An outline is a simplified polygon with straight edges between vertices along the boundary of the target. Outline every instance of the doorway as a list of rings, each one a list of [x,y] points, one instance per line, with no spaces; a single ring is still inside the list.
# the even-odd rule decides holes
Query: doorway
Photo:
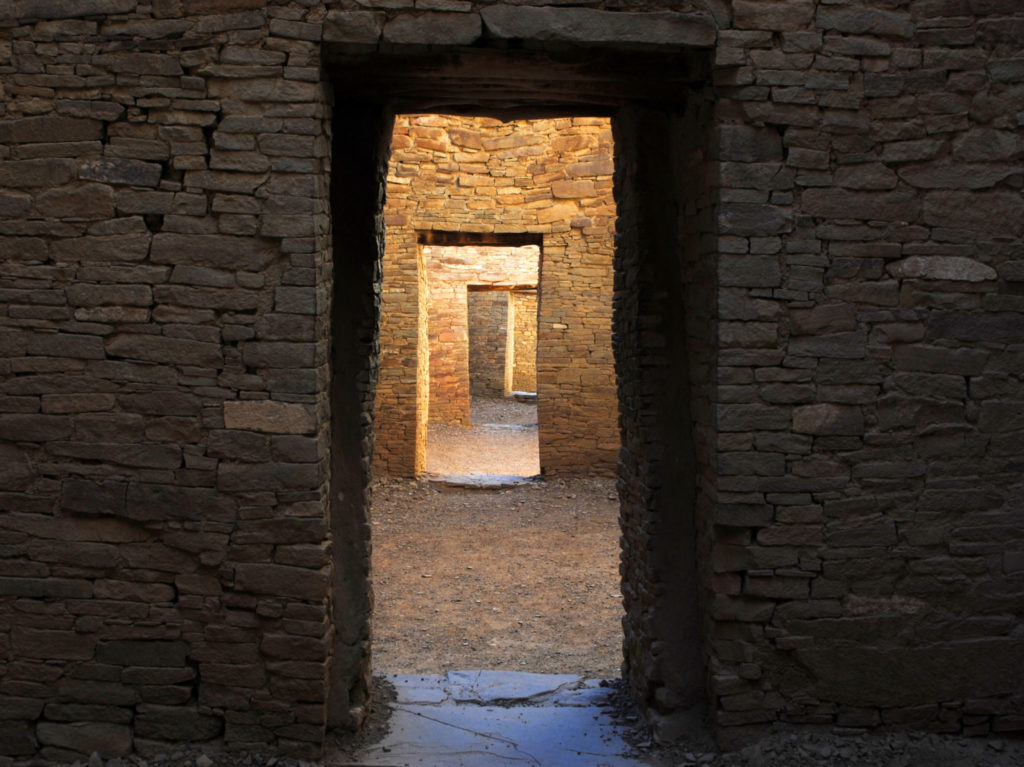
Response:
[[[369,683],[370,633],[369,538],[366,498],[374,424],[372,406],[378,356],[376,329],[385,228],[380,203],[392,113],[425,108],[515,117],[603,112],[611,117],[618,150],[614,181],[618,215],[615,261],[615,362],[621,438],[617,442],[623,619],[623,675],[637,701],[654,722],[702,698],[704,682],[698,602],[701,506],[711,499],[697,481],[703,443],[713,431],[706,403],[713,376],[709,352],[714,342],[714,262],[701,260],[701,218],[708,202],[701,197],[709,115],[697,86],[707,74],[691,56],[617,56],[601,65],[587,51],[556,55],[560,73],[572,63],[576,88],[558,88],[555,103],[541,81],[553,70],[537,66],[545,51],[462,51],[412,60],[401,57],[342,55],[333,64],[366,75],[348,78],[335,94],[346,118],[335,126],[333,194],[335,253],[332,372],[334,377],[333,497],[339,500],[332,514],[335,566],[334,622],[347,625],[337,642],[335,657],[362,657],[362,666],[334,663],[331,710],[350,705]],[[492,90],[494,71],[527,73],[514,85]],[[414,408],[402,427],[414,432],[423,426]],[[434,82],[422,77],[434,65],[448,77]],[[652,95],[649,71],[665,72]],[[501,63],[488,69],[486,60],[495,57]],[[405,470],[416,474],[415,460]]]

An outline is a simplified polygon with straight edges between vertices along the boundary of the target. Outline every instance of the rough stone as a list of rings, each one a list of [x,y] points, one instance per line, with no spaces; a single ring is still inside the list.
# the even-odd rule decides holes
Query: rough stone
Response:
[[[309,434],[314,432],[316,425],[312,415],[304,405],[267,401],[245,401],[243,402],[225,402],[224,407],[224,420],[226,428],[249,430],[274,434]]]
[[[886,269],[893,276],[899,278],[977,282],[996,279],[997,273],[992,267],[970,258],[950,256],[913,256],[887,265]]]
[[[113,758],[123,756],[130,752],[132,741],[132,729],[127,725],[108,722],[85,722],[63,723],[41,722],[35,730],[41,744],[64,749],[84,755],[97,753],[104,758]]]
[[[838,435],[859,435],[864,433],[864,418],[860,408],[847,406],[828,404],[814,404],[795,408],[793,412],[793,428],[795,432],[812,434],[817,436]]]
[[[501,39],[557,40],[583,44],[622,42],[664,46],[711,46],[716,38],[715,24],[709,16],[697,13],[687,14],[672,12],[636,13],[603,11],[598,9],[518,6],[496,4],[482,8],[481,15],[489,35]]]
[[[384,25],[382,34],[384,42],[400,44],[443,45],[471,45],[481,37],[482,27],[480,16],[476,14],[429,12],[418,16],[401,16],[388,22]]]
[[[332,10],[328,12],[323,31],[323,37],[325,41],[329,41],[349,43],[376,43],[381,37],[386,16],[383,12],[365,11],[344,11]]]

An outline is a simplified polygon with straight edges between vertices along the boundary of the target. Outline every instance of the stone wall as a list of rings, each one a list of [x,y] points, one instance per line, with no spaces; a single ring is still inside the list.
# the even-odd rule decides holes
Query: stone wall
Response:
[[[538,296],[536,291],[522,290],[509,293],[509,311],[513,319],[510,329],[511,337],[507,345],[513,359],[508,371],[512,382],[506,386],[506,391],[536,392],[537,386],[536,360],[537,354]]]
[[[479,291],[470,290],[468,294],[469,312],[469,357],[470,387],[472,396],[503,397],[514,391],[536,392],[537,312],[537,290]]]
[[[422,232],[479,235],[496,244],[510,237],[542,238],[536,374],[539,405],[541,471],[573,473],[612,473],[618,444],[613,364],[610,345],[612,269],[611,135],[608,119],[570,118],[504,123],[495,119],[416,115],[398,117],[394,134],[385,212],[387,226],[381,336],[382,359],[376,407],[378,428],[375,461],[380,472],[398,474],[422,471],[426,435],[412,431],[415,348],[410,342],[419,301],[426,301],[430,315],[430,421],[469,424],[469,385],[465,283],[536,285],[536,273],[505,273],[505,267],[482,260],[488,249],[478,249],[476,271],[468,255],[431,260],[434,245],[423,245],[423,265],[411,256]],[[417,276],[426,269],[426,298],[416,291]],[[407,422],[400,430],[394,423],[402,418]]]
[[[388,99],[429,112],[431,104],[592,114],[580,104],[603,104],[617,133],[618,251],[614,300],[621,439],[625,677],[661,733],[672,734],[677,712],[704,696],[720,741],[732,745],[779,721],[851,728],[902,727],[976,734],[1022,730],[1024,555],[1020,510],[1024,407],[1022,130],[1024,9],[1017,0],[695,1],[647,11],[451,3],[447,12],[251,0],[14,0],[0,6],[0,756],[66,759],[164,751],[183,739],[302,755],[319,754],[328,724],[354,728],[362,718],[369,677],[370,552],[365,490],[374,440],[415,442],[426,432],[426,277],[415,229],[543,234],[538,370],[541,420],[559,429],[588,420],[579,412],[552,413],[549,385],[616,398],[610,379],[556,370],[555,361],[593,353],[587,371],[611,364],[596,339],[608,316],[580,322],[611,263],[608,122],[559,118],[566,153],[581,152],[542,197],[520,201],[521,220],[499,217],[521,181],[490,166],[455,174],[450,165],[492,149],[525,163],[538,182],[548,172],[542,152],[497,120],[457,135],[425,117],[405,124],[387,194],[449,173],[454,183],[430,204],[458,212],[455,226],[402,208],[387,211],[389,257],[381,262]],[[372,415],[379,335],[400,346],[398,370],[385,354],[377,387],[405,410]],[[657,70],[675,90],[633,104],[664,80],[631,69],[636,43],[666,63]],[[568,470],[568,446],[549,440],[541,465]],[[415,449],[390,456],[394,473],[416,471]],[[508,69],[457,68],[483,54],[501,57]],[[614,424],[595,433],[595,450],[620,445]],[[392,292],[380,285],[410,270],[420,277]],[[458,60],[421,56],[424,41],[433,53],[462,46]],[[403,88],[380,86],[395,70]]]
[[[470,390],[472,396],[500,397],[505,395],[506,365],[506,353],[510,332],[508,321],[511,292],[507,291],[472,291],[468,292],[469,358]]]
[[[105,757],[167,750],[166,742],[222,740],[230,746],[315,754],[322,743],[333,630],[328,611],[329,540],[326,526],[327,322],[329,315],[328,92],[320,81],[319,44],[281,8],[259,3],[153,3],[99,0],[63,3],[12,2],[0,5],[0,187],[0,755],[75,760],[95,750]]]
[[[470,425],[470,392],[471,376],[469,306],[468,286],[497,287],[536,284],[540,254],[539,246],[507,247],[423,246],[427,279],[430,397],[428,422]],[[499,362],[501,369],[499,387],[504,383],[504,352]],[[500,330],[503,343],[507,332],[503,322]],[[388,339],[382,337],[382,345],[386,351]]]
[[[778,719],[854,727],[886,725],[972,733],[1021,729],[1022,704],[1024,639],[1018,621],[1024,577],[1019,492],[1024,401],[1019,252],[1024,228],[1024,199],[1021,194],[1024,10],[1018,2],[988,1],[829,4],[812,2],[760,3],[735,0],[732,28],[719,34],[714,81],[716,120],[711,158],[716,162],[718,297],[716,496],[711,548],[710,695],[719,725],[738,728]]]

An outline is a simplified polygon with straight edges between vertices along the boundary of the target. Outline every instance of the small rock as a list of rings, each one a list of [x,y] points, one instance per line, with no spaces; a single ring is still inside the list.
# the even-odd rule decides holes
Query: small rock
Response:
[[[196,767],[211,767],[213,763],[212,759],[205,754],[201,754],[196,760],[195,763]]]
[[[93,752],[90,756],[88,762],[88,767],[104,767],[104,761],[98,752]]]

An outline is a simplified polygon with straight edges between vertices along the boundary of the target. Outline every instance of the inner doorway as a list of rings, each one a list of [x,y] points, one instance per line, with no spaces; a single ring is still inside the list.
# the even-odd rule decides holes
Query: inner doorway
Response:
[[[421,232],[420,236],[427,294],[430,393],[427,442],[426,473],[433,477],[530,477],[540,474],[536,381],[538,309],[537,298],[542,239],[538,234],[534,243],[522,244],[529,236],[491,234],[487,244],[459,244],[465,239],[460,232]],[[401,149],[392,156],[392,169],[402,161]],[[452,179],[441,176],[440,184],[450,184]]]

